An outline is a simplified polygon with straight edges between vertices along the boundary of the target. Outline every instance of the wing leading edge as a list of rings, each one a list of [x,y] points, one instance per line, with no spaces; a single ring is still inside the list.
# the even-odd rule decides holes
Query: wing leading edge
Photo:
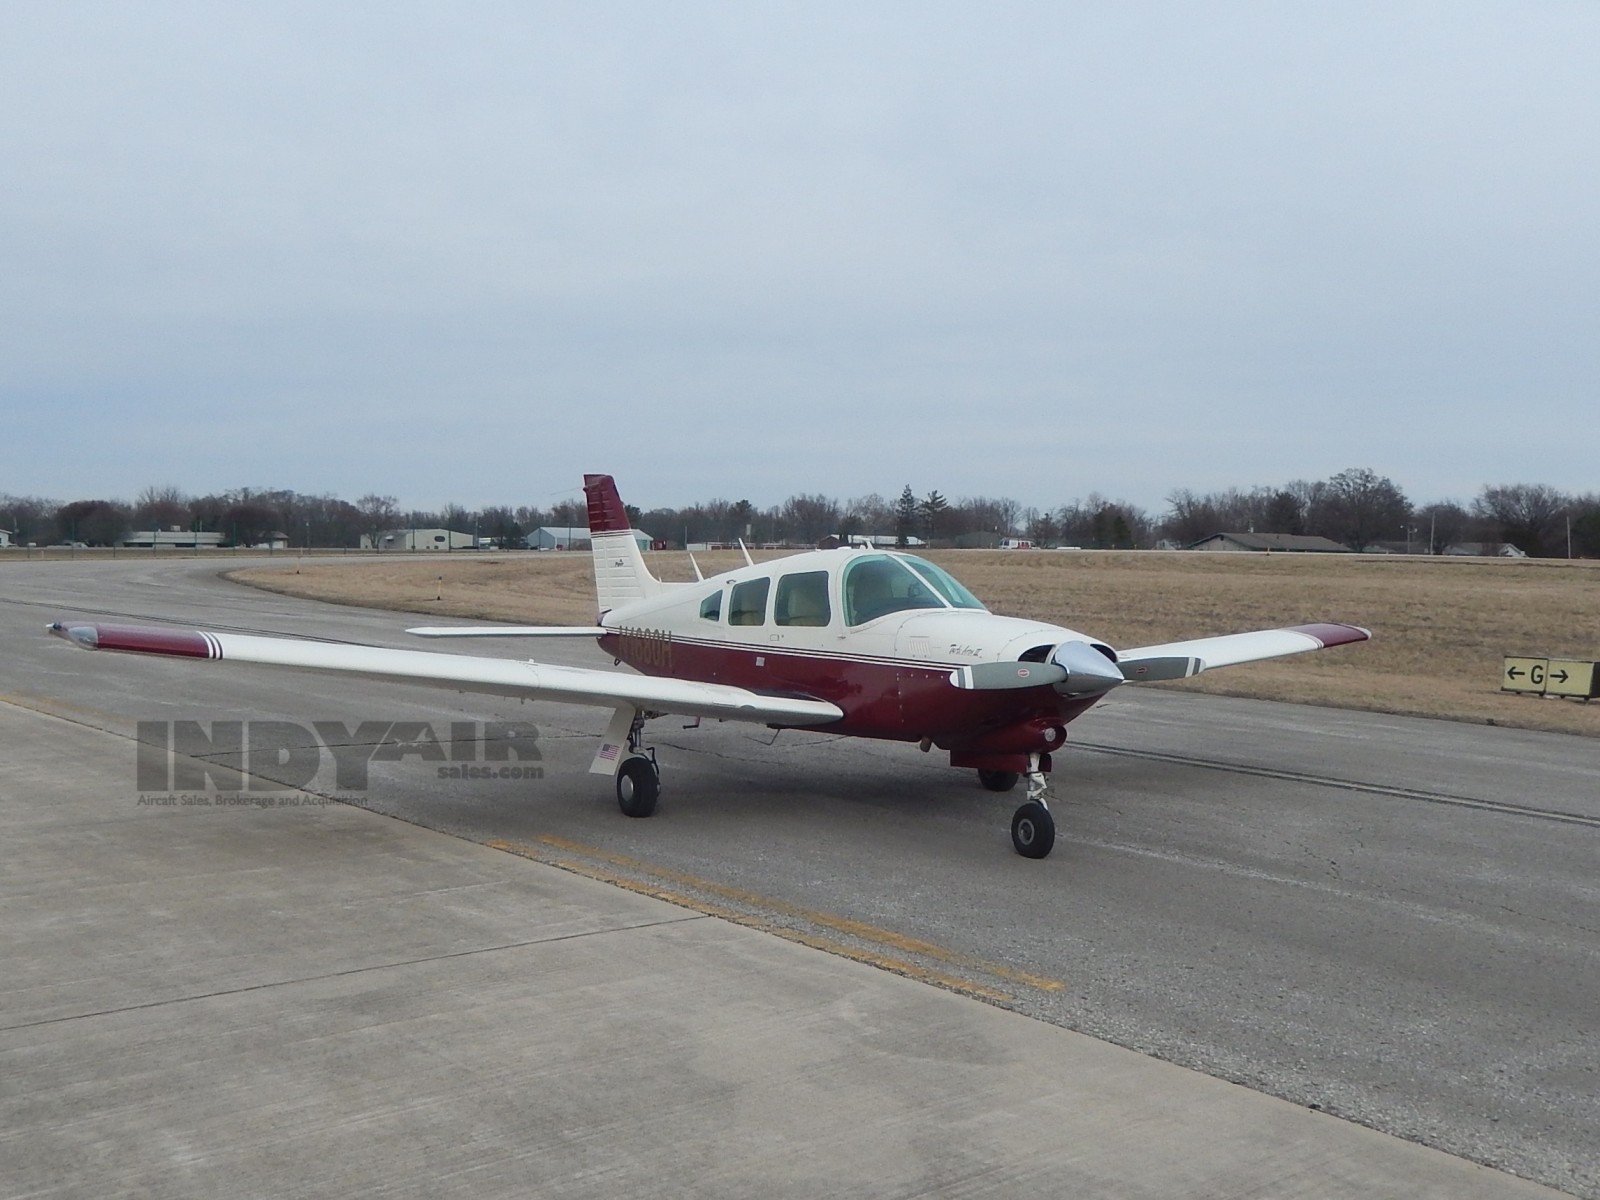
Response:
[[[797,696],[769,695],[731,686],[515,660],[252,635],[99,624],[67,625],[57,622],[48,631],[87,649],[334,671],[371,678],[405,681],[471,692],[551,700],[613,708],[630,708],[773,725],[822,725],[842,718],[843,711],[831,703]]]
[[[1371,631],[1357,626],[1329,623],[1315,623],[1284,628],[1202,638],[1118,651],[1118,662],[1127,680],[1136,682],[1187,677],[1209,669],[1286,656],[1370,640]]]

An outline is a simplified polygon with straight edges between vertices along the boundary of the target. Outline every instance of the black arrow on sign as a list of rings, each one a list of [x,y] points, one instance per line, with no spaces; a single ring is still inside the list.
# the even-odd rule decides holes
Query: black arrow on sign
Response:
[[[1549,678],[1563,683],[1568,679],[1568,674],[1564,669],[1557,673],[1552,672],[1549,676]]]
[[[1526,673],[1521,670],[1513,667],[1508,670],[1507,673],[1508,678],[1515,679]]]

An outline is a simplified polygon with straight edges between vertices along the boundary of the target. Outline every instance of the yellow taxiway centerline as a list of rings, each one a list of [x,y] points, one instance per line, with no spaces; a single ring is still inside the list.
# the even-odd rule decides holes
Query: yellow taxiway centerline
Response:
[[[540,847],[597,860],[630,871],[817,926],[843,935],[1041,991],[1054,992],[1065,989],[1065,981],[1042,977],[985,961],[939,945],[845,917],[804,907],[548,834],[537,838],[535,847],[495,838],[484,843],[492,847],[541,861],[737,923],[954,990],[992,1000],[1006,1000],[1005,994],[898,958],[852,947],[833,939],[789,929],[755,915],[738,912],[650,882],[636,880],[565,858],[551,859]]]

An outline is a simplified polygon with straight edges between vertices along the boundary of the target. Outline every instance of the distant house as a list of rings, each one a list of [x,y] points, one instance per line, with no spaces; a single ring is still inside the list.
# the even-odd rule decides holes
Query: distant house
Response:
[[[1461,557],[1473,556],[1480,557],[1495,557],[1524,558],[1528,555],[1513,544],[1494,542],[1464,542],[1451,544],[1442,550],[1443,555]]]
[[[539,527],[525,537],[525,544],[530,550],[588,550],[590,546],[590,532],[588,528],[575,526]],[[630,530],[641,549],[651,549],[654,543],[649,534],[639,530]]]
[[[12,531],[0,530],[0,548],[9,548],[13,546]]]
[[[1186,549],[1206,551],[1237,552],[1350,553],[1349,547],[1320,536],[1267,533],[1218,533],[1189,545]]]

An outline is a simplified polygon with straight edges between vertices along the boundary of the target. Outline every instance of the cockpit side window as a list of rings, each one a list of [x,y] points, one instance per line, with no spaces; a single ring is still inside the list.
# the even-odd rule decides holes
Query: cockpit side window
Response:
[[[818,627],[827,626],[832,618],[828,594],[829,572],[823,570],[785,574],[779,579],[774,602],[774,622],[780,626],[803,626]]]
[[[703,619],[715,622],[720,620],[722,603],[722,593],[719,589],[706,597],[702,602],[699,609],[699,616]]]
[[[759,626],[765,623],[770,578],[763,578],[747,580],[734,586],[731,591],[729,609],[729,624],[737,626]]]
[[[847,566],[844,581],[845,622],[852,626],[862,624],[890,613],[912,609],[943,608],[945,603],[928,583],[901,563],[885,555],[868,555],[856,559]]]

